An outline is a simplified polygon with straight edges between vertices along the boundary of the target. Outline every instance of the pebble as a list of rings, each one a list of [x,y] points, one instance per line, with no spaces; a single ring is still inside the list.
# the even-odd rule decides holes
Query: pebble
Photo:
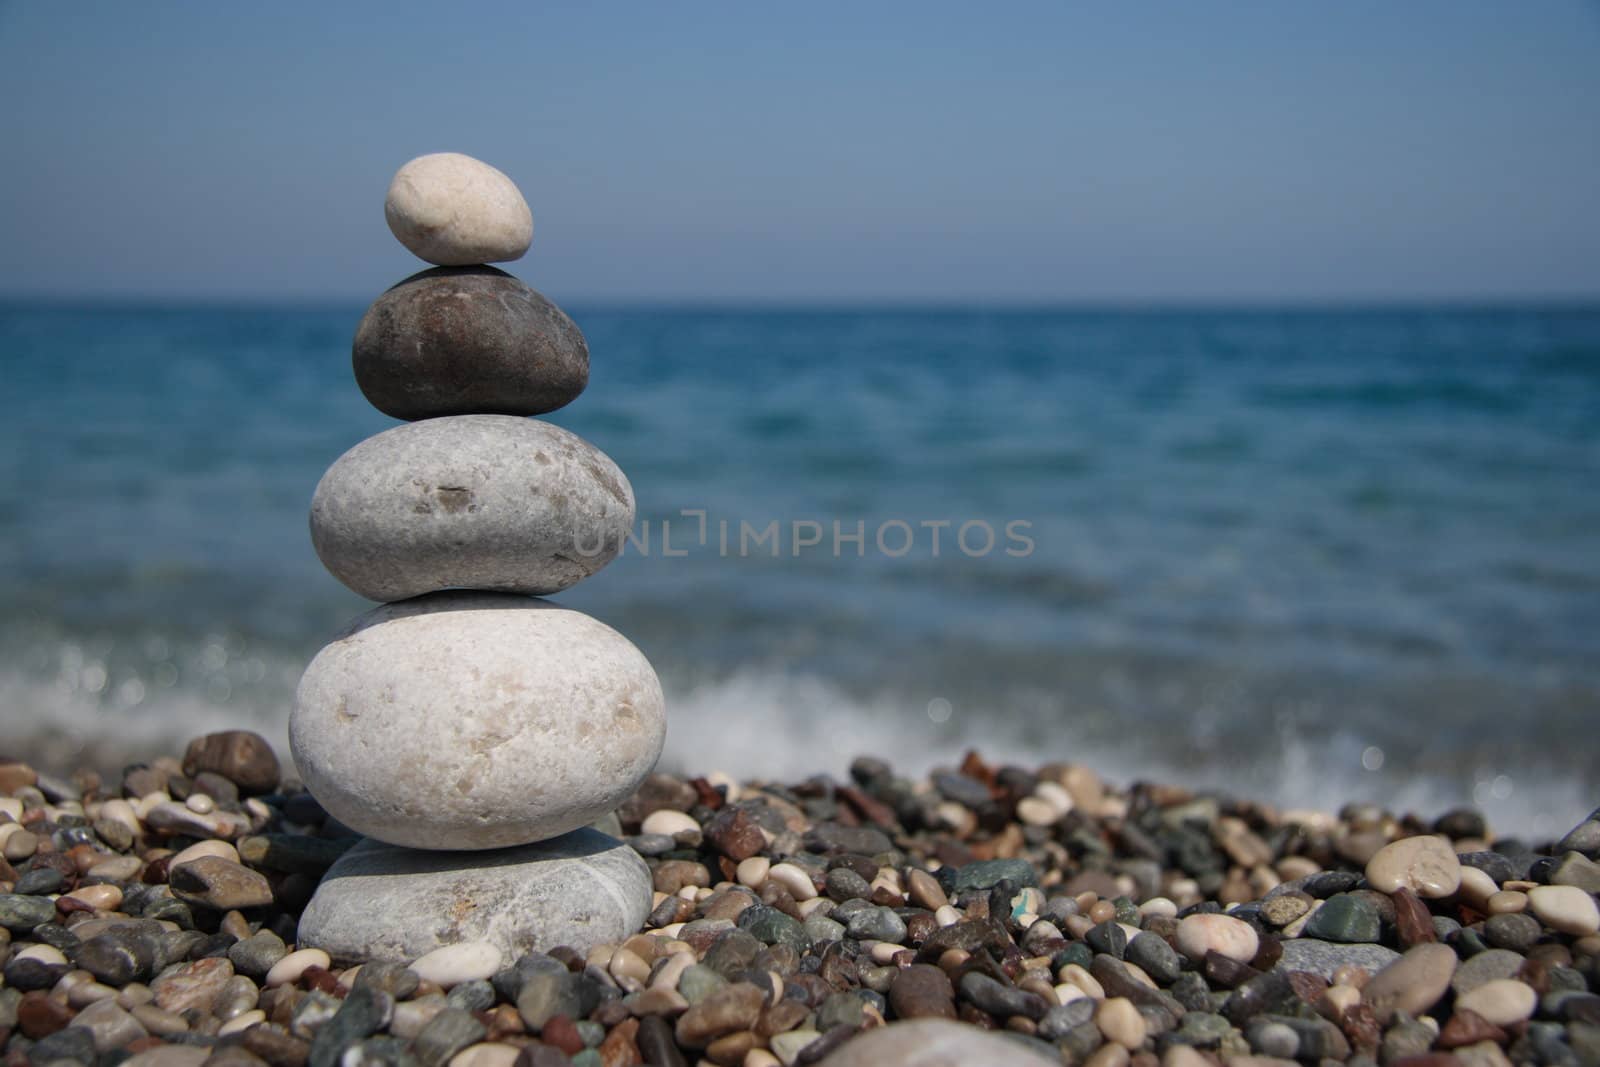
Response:
[[[511,179],[489,164],[460,153],[444,152],[420,156],[403,165],[392,179],[385,199],[384,214],[391,232],[409,251],[428,262],[448,266],[511,261],[523,257],[532,241],[533,223],[528,205]]]
[[[698,834],[700,830],[700,824],[691,816],[682,812],[665,809],[660,809],[645,817],[641,825],[641,833],[659,834],[671,837],[677,834],[692,832]]]
[[[582,332],[560,308],[517,278],[488,266],[429,269],[406,279],[378,297],[359,323],[352,352],[356,382],[369,402],[386,414],[407,421],[468,414],[537,415],[564,407],[584,391],[589,376],[589,354]]]
[[[459,1052],[448,1061],[448,1067],[512,1067],[517,1063],[520,1050],[519,1046],[486,1042],[472,1045]]]
[[[646,658],[620,634],[589,616],[542,601],[504,594],[455,592],[384,605],[355,620],[345,635],[322,649],[302,676],[290,725],[290,747],[309,788],[335,819],[380,841],[417,849],[498,849],[547,840],[586,826],[621,803],[656,762],[665,739],[665,711],[660,685]],[[348,870],[352,853],[345,853],[331,871]]]
[[[1458,998],[1493,980],[1510,978],[1519,972],[1525,961],[1520,954],[1504,949],[1490,949],[1471,956],[1459,964],[1452,979],[1451,985]]]
[[[776,882],[786,890],[795,901],[803,901],[815,898],[818,894],[810,875],[799,867],[791,863],[778,863],[769,868],[768,879]]]
[[[1419,835],[1392,842],[1379,849],[1367,863],[1365,871],[1367,881],[1380,892],[1392,893],[1402,887],[1409,888],[1425,899],[1437,899],[1447,897],[1455,893],[1460,883],[1461,865],[1449,839],[1439,835]]]
[[[1351,943],[1370,943],[1378,941],[1381,933],[1381,917],[1376,907],[1367,900],[1350,893],[1342,893],[1327,899],[1312,913],[1302,931],[1303,936],[1336,942]]]
[[[300,918],[300,943],[327,950],[334,958],[412,960],[460,940],[489,942],[507,958],[564,944],[583,953],[598,945],[618,942],[637,932],[651,908],[650,873],[636,852],[597,831],[582,828],[554,840],[497,852],[492,867],[457,854],[408,849],[369,840],[349,850],[333,867]],[[458,906],[465,899],[479,904],[464,914]]]
[[[307,970],[313,967],[325,969],[331,967],[331,961],[328,953],[318,948],[303,948],[287,954],[270,967],[264,978],[264,985],[269,988],[298,982]]]
[[[1131,1000],[1121,997],[1113,997],[1103,1001],[1093,1020],[1108,1040],[1130,1050],[1140,1048],[1147,1036],[1147,1026],[1144,1018]]]
[[[1194,914],[1179,921],[1176,935],[1177,949],[1191,960],[1202,961],[1208,952],[1214,952],[1241,963],[1247,963],[1254,958],[1259,949],[1259,938],[1254,929],[1240,919],[1218,914]]]
[[[221,911],[262,907],[273,903],[272,887],[263,875],[240,864],[214,855],[205,855],[169,868],[169,878],[173,894],[181,900]]]
[[[241,793],[248,795],[269,793],[277,789],[281,775],[279,761],[270,743],[261,734],[246,730],[229,730],[206,735],[191,742],[186,750],[182,763],[183,773],[191,777],[208,772],[219,775],[234,784]]]
[[[1380,1023],[1387,1023],[1398,1011],[1416,1017],[1433,1007],[1449,988],[1457,967],[1457,957],[1452,948],[1435,943],[1416,946],[1372,976],[1361,991],[1361,1000],[1369,1006]]]
[[[1502,978],[1491,980],[1456,998],[1455,1007],[1458,1011],[1471,1011],[1493,1025],[1504,1027],[1523,1021],[1531,1017],[1538,1003],[1538,993],[1525,983],[1514,979]]]
[[[440,947],[414,960],[409,967],[420,980],[431,982],[446,990],[467,982],[489,978],[501,968],[503,953],[496,945],[480,941],[468,941]]]
[[[477,414],[428,419],[392,428],[355,445],[327,470],[314,493],[311,514],[312,543],[328,571],[354,591],[373,600],[396,600],[453,587],[542,595],[563,590],[600,570],[619,554],[634,517],[634,497],[626,477],[605,454],[573,433],[546,422],[505,415]]]
[[[1528,905],[1534,916],[1546,925],[1565,934],[1580,937],[1600,931],[1600,910],[1593,895],[1578,887],[1569,885],[1542,885],[1528,890]]]

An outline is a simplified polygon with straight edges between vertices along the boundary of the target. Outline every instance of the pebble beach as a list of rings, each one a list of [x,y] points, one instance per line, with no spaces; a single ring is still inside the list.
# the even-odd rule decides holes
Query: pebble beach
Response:
[[[994,766],[977,754],[913,780],[877,757],[855,759],[848,776],[783,783],[655,774],[595,828],[617,837],[649,867],[650,914],[632,935],[589,947],[507,954],[489,943],[462,942],[408,960],[341,959],[297,945],[298,922],[320,879],[360,839],[321,808],[260,736],[238,730],[197,739],[186,751],[111,775],[0,763],[0,1032],[6,1064],[408,1065],[466,1067],[955,1063],[1161,1065],[1332,1063],[1410,1065],[1600,1063],[1600,813],[1555,842],[1498,837],[1473,809],[1401,814],[1356,801],[1336,813],[1282,810],[1241,798],[1148,783],[1112,783],[1082,765]]]

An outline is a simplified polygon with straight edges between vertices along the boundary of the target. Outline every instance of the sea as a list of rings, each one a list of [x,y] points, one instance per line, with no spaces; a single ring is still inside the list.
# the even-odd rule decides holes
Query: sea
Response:
[[[1557,836],[1600,801],[1600,306],[1189,310],[1183,309],[637,308],[569,306],[592,350],[588,391],[548,419],[591,440],[626,471],[639,502],[635,536],[615,563],[555,600],[600,618],[632,639],[656,665],[669,698],[666,768],[761,778],[843,773],[857,754],[884,756],[908,773],[956,763],[969,748],[993,761],[1086,763],[1120,785],[1148,779],[1330,810],[1355,799],[1426,815],[1475,804],[1504,832]],[[55,766],[147,758],[212,728],[254,727],[282,746],[298,674],[322,643],[368,606],[321,568],[307,534],[308,501],[323,470],[356,442],[396,424],[366,404],[351,375],[350,343],[362,306],[0,305],[0,354],[10,399],[0,436],[0,747]]]

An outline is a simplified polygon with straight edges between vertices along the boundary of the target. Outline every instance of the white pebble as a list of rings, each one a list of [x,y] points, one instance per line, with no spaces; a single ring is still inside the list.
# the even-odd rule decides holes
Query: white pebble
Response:
[[[244,1012],[222,1024],[217,1032],[219,1036],[225,1036],[245,1030],[253,1026],[266,1021],[266,1013],[260,1009],[252,1009],[252,1010]]]
[[[1203,961],[1208,951],[1215,951],[1228,958],[1243,963],[1251,962],[1259,950],[1259,937],[1251,926],[1241,920],[1226,915],[1201,913],[1188,916],[1178,923],[1176,938],[1178,950],[1192,960]]]
[[[1143,1044],[1147,1036],[1148,1027],[1143,1017],[1131,1000],[1123,997],[1115,997],[1104,1001],[1096,1013],[1094,1021],[1108,1040],[1127,1049],[1136,1049]]]
[[[1062,786],[1054,782],[1041,782],[1035,787],[1034,795],[1050,804],[1056,810],[1058,817],[1070,813],[1075,805],[1071,794]]]
[[[740,862],[736,869],[736,878],[740,884],[752,889],[759,889],[761,885],[765,883],[772,864],[770,858],[759,856],[752,856]]]
[[[1173,900],[1161,896],[1151,898],[1138,906],[1138,911],[1142,918],[1158,917],[1175,917],[1179,909]]]
[[[297,982],[307,969],[314,966],[326,969],[331,967],[331,959],[324,950],[313,948],[306,948],[289,953],[272,966],[265,977],[263,985],[273,987]]]
[[[451,1058],[448,1067],[511,1067],[516,1061],[520,1051],[519,1047],[496,1043],[480,1043],[468,1047]]]
[[[1537,918],[1557,931],[1579,937],[1600,932],[1600,910],[1593,895],[1579,887],[1568,885],[1542,885],[1531,889],[1527,892],[1529,907]]]
[[[1474,1011],[1495,1026],[1507,1026],[1529,1019],[1537,1005],[1538,995],[1530,985],[1514,979],[1494,979],[1455,999],[1455,1008]]]
[[[896,954],[905,950],[905,946],[898,944],[886,942],[876,942],[871,949],[871,957],[877,964],[886,965],[892,963]]]
[[[58,949],[48,944],[35,944],[16,952],[12,959],[17,960],[34,960],[46,965],[64,965],[68,963],[67,957]]]
[[[768,879],[776,882],[781,886],[797,901],[809,900],[817,897],[817,892],[809,874],[797,865],[784,862],[773,865],[768,871]]]
[[[1476,905],[1485,903],[1490,896],[1499,891],[1499,887],[1490,875],[1476,867],[1462,866],[1458,892],[1463,899]]]
[[[1381,847],[1369,860],[1365,869],[1367,881],[1381,893],[1393,893],[1402,888],[1409,888],[1423,898],[1443,898],[1453,895],[1460,886],[1462,868],[1450,841],[1441,835],[1419,835],[1398,840]]]
[[[185,801],[185,805],[192,811],[199,814],[210,814],[215,810],[216,806],[214,799],[208,795],[201,793],[193,793]]]
[[[701,829],[700,824],[686,813],[669,809],[660,809],[645,817],[641,825],[642,833],[670,836],[691,831],[699,833]]]
[[[528,250],[533,234],[533,222],[527,203],[511,179],[491,165],[460,153],[446,152],[421,156],[408,162],[395,174],[385,198],[385,216],[392,233],[407,249],[428,262],[448,267],[516,260]]]
[[[410,964],[410,969],[423,979],[447,989],[466,982],[489,978],[501,968],[502,954],[499,948],[489,942],[475,941],[445,946],[423,955]]]
[[[1060,816],[1058,809],[1048,801],[1040,797],[1030,796],[1024,798],[1017,803],[1016,812],[1018,819],[1026,825],[1038,827],[1047,827],[1055,823]]]
[[[939,927],[949,927],[962,920],[964,914],[952,906],[947,904],[938,908],[934,914]]]

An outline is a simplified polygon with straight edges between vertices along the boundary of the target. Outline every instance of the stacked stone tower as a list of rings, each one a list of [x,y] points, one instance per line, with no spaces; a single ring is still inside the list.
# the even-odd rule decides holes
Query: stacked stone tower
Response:
[[[541,599],[590,576],[618,554],[635,515],[628,479],[604,453],[565,429],[531,418],[570,403],[588,384],[588,349],[580,331],[559,308],[515,277],[484,264],[519,259],[532,241],[532,219],[522,195],[503,173],[470,157],[448,153],[419,157],[397,172],[384,205],[390,228],[407,249],[437,266],[401,281],[372,304],[358,328],[352,355],[357,383],[375,408],[408,422],[357,444],[326,471],[311,502],[311,534],[318,555],[336,579],[383,605],[361,616],[316,656],[302,677],[290,726],[291,750],[309,790],[334,817],[368,837],[333,866],[302,917],[300,942],[342,959],[411,959],[446,945],[487,941],[509,958],[561,944],[583,949],[636,932],[652,902],[649,873],[634,851],[587,826],[630,796],[658,758],[665,736],[664,701],[654,670],[631,642],[593,618]]]

